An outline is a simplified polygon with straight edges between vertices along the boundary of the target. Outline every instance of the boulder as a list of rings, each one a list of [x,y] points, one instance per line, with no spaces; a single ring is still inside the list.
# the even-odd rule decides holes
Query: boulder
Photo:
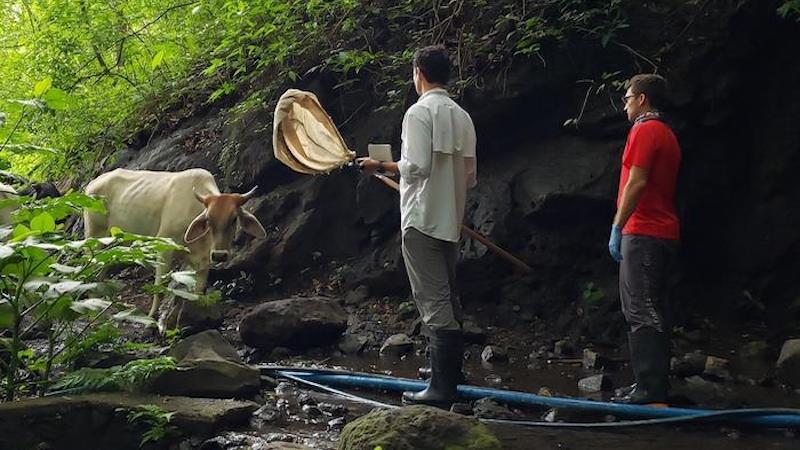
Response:
[[[501,449],[502,445],[486,425],[482,424],[478,420],[427,406],[417,405],[394,409],[376,409],[345,426],[339,441],[338,450],[408,449],[427,450],[441,449],[490,450]]]
[[[136,450],[139,446],[142,430],[128,423],[128,413],[138,409],[143,405],[154,405],[166,411],[174,413],[170,425],[182,433],[206,439],[223,430],[246,425],[251,415],[258,405],[252,402],[224,399],[174,397],[132,393],[98,393],[82,395],[55,396],[0,403],[0,449],[30,449],[35,448]]]
[[[185,328],[191,333],[196,333],[204,330],[215,329],[219,327],[223,324],[224,314],[222,303],[219,301],[209,305],[204,305],[198,302],[189,301],[185,301],[180,312],[180,324],[178,324],[182,329]],[[172,302],[174,304],[181,302]]]
[[[338,344],[338,348],[344,353],[349,355],[354,354],[358,354],[362,352],[364,348],[367,344],[369,340],[367,337],[361,335],[353,334],[347,334],[343,335]]]
[[[778,359],[776,365],[780,377],[795,388],[800,388],[800,339],[793,339],[785,341],[783,345]]]
[[[737,350],[735,356],[731,362],[731,368],[737,375],[754,384],[760,384],[765,382],[770,376],[773,365],[770,355],[770,348],[766,341],[755,341],[744,344]]]
[[[160,373],[151,381],[148,391],[168,395],[180,395],[198,397],[223,398],[242,396],[256,392],[260,386],[260,370],[243,363],[236,351],[217,330],[209,330],[188,337],[175,344],[167,354],[177,360],[179,370]]]
[[[711,356],[708,356],[706,360],[703,375],[712,379],[719,380],[729,380],[732,378],[729,370],[729,361],[728,359]]]
[[[688,377],[702,374],[705,370],[706,362],[709,356],[697,351],[683,355],[682,357],[675,357],[671,359],[671,372],[677,376],[684,377]]]
[[[348,315],[340,305],[328,298],[319,296],[304,298],[299,297],[267,302],[256,307],[243,317],[239,325],[239,333],[244,343],[252,347],[267,349],[281,346],[296,350],[302,350],[335,342],[347,326]]]

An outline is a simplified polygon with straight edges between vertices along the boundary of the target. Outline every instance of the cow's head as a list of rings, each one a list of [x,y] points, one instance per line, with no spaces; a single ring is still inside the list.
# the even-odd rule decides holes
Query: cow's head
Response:
[[[212,262],[223,262],[229,259],[230,250],[236,229],[236,223],[246,232],[258,238],[264,238],[266,233],[262,225],[255,216],[242,209],[242,205],[253,196],[257,188],[255,187],[245,194],[217,194],[201,195],[195,192],[195,198],[205,205],[205,210],[194,219],[186,230],[184,238],[187,244],[191,244],[210,233],[212,244],[210,256]]]

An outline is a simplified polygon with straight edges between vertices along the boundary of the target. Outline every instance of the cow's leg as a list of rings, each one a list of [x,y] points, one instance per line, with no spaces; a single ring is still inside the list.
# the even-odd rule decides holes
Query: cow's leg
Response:
[[[190,264],[195,270],[196,275],[195,276],[196,282],[195,289],[196,293],[202,295],[205,291],[206,286],[209,273],[209,266],[199,267],[195,264]],[[177,315],[175,321],[175,326],[180,327],[181,325],[181,318],[183,313],[186,300],[182,298],[176,299],[179,303],[177,310]]]
[[[170,271],[172,263],[173,255],[172,251],[162,252],[159,258],[159,262],[156,266],[155,275],[155,285],[160,286],[163,284],[165,275]],[[153,300],[149,315],[151,318],[155,318],[159,310],[161,302],[161,297],[157,291],[153,296]]]

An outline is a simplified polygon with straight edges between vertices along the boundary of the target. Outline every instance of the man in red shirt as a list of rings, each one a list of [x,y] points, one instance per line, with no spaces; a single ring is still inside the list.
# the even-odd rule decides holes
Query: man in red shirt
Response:
[[[675,134],[663,120],[660,110],[666,100],[667,84],[663,77],[651,74],[641,74],[630,78],[627,91],[623,99],[628,120],[633,123],[623,154],[616,214],[614,218],[609,244],[610,255],[620,264],[619,287],[622,309],[629,327],[628,337],[635,384],[619,392],[612,400],[623,403],[644,404],[665,402],[667,397],[669,362],[669,338],[670,326],[667,319],[666,290],[667,269],[675,254],[679,237],[679,224],[674,205],[675,188],[681,156],[681,151]]]

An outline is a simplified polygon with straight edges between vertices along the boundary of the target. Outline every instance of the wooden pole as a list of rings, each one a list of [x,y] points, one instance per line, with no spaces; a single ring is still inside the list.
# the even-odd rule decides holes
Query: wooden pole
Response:
[[[468,227],[462,224],[461,227],[462,232],[473,239],[479,241],[496,254],[509,262],[517,269],[525,273],[531,272],[532,268],[522,261],[490,241],[485,237]],[[399,187],[398,183],[384,175],[375,173],[374,176],[381,180],[385,184],[397,191],[399,191]]]

